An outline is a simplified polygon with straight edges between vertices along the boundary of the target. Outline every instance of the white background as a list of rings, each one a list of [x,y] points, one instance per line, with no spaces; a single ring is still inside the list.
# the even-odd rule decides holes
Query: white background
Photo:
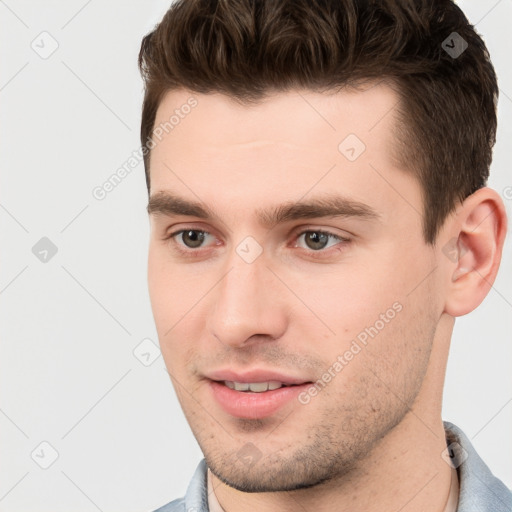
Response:
[[[143,339],[157,340],[146,285],[146,258],[149,228],[145,208],[147,199],[142,162],[101,202],[92,196],[93,188],[103,183],[138,149],[142,85],[136,62],[141,39],[168,9],[169,1],[46,1],[0,0],[0,147],[2,178],[0,190],[1,263],[0,268],[0,511],[19,512],[102,511],[106,512],[151,510],[183,494],[201,455],[177,402],[160,356],[147,368],[132,353]],[[457,321],[448,368],[443,418],[461,426],[494,473],[512,487],[512,343],[512,256],[509,236],[499,277],[485,302],[476,312]],[[512,153],[512,74],[510,66],[512,1],[459,2],[488,45],[500,82],[499,131],[490,184],[501,193],[512,184],[510,165]],[[58,253],[44,264],[31,251],[40,238],[47,237],[57,246]],[[39,34],[46,30],[60,46],[45,60],[30,47],[33,40],[50,49],[53,40]],[[51,462],[52,449],[42,443],[46,441],[59,453],[56,461],[46,470],[37,465]],[[511,212],[512,200],[506,200],[507,211]]]

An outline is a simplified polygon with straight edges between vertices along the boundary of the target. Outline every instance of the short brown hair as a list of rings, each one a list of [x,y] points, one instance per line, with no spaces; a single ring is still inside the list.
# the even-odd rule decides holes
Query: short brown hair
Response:
[[[317,91],[335,90],[361,82],[387,80],[394,85],[400,97],[398,140],[399,161],[413,169],[422,187],[424,202],[424,239],[433,244],[441,225],[456,204],[486,184],[496,135],[497,80],[486,46],[458,6],[451,0],[252,0],[178,0],[172,5],[156,28],[144,37],[139,54],[139,65],[145,84],[141,126],[141,142],[145,145],[153,130],[158,106],[167,91],[183,88],[200,93],[219,92],[247,104],[262,100],[269,92],[305,88]],[[150,187],[150,152],[144,158],[148,192]],[[460,55],[448,51],[457,45]]]

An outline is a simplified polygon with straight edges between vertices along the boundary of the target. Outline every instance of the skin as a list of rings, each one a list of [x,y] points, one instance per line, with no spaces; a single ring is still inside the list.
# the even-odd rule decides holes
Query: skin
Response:
[[[186,417],[211,469],[216,497],[226,512],[243,510],[380,511],[443,511],[448,495],[452,471],[441,455],[446,446],[441,416],[442,390],[454,318],[472,311],[484,299],[497,273],[506,229],[504,207],[497,193],[485,187],[466,199],[444,223],[434,246],[425,243],[422,232],[423,206],[420,186],[411,171],[393,159],[396,94],[382,83],[368,89],[331,94],[300,90],[276,93],[255,106],[243,106],[220,94],[203,95],[183,90],[169,91],[159,107],[155,126],[164,121],[193,94],[199,103],[151,152],[151,198],[167,193],[204,204],[217,215],[213,220],[152,210],[148,271],[150,297],[164,360]],[[402,310],[306,405],[294,400],[268,418],[254,420],[231,417],[213,400],[205,374],[222,367],[240,371],[252,368],[275,370],[316,382],[351,345],[352,341],[398,301]],[[307,218],[283,222],[269,229],[260,223],[257,212],[290,202],[320,198],[335,193],[368,206],[377,214],[374,218],[340,217]],[[350,132],[366,145],[365,151],[352,163],[337,148]],[[248,235],[256,239],[264,252],[250,264],[236,253],[236,248]],[[168,235],[181,229],[209,232],[200,248],[187,248],[188,237]],[[345,239],[330,238],[325,248],[307,244],[304,232],[317,229]],[[249,468],[236,454],[250,442],[260,458]],[[454,239],[465,246],[459,258],[448,258],[442,249]]]

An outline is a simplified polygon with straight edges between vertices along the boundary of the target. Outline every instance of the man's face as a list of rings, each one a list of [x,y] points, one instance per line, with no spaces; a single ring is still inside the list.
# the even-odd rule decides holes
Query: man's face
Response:
[[[331,95],[302,91],[279,93],[256,106],[240,106],[222,95],[193,94],[198,106],[190,109],[151,152],[151,237],[149,253],[149,290],[162,352],[184,413],[213,473],[231,486],[244,491],[288,490],[318,484],[358,467],[393,427],[407,417],[408,407],[420,407],[433,400],[434,392],[423,385],[438,320],[442,313],[442,299],[435,272],[436,252],[422,240],[422,201],[420,185],[409,171],[397,167],[392,158],[395,94],[386,86],[378,85],[363,92],[343,92]],[[187,91],[169,92],[158,109],[155,127],[165,122],[191,98]],[[210,215],[207,219],[168,196],[199,204]],[[337,214],[314,210],[319,205],[331,208],[336,199]],[[243,392],[239,387],[270,381],[272,390],[262,383]],[[309,206],[288,208],[298,202]]]

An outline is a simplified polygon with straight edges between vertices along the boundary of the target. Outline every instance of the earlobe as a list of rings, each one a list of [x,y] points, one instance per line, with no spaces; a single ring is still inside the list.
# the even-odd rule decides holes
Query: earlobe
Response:
[[[450,253],[452,262],[448,269],[450,280],[445,308],[445,312],[455,317],[464,315],[475,309],[483,300],[494,283],[499,267],[506,231],[506,215],[504,206],[500,196],[493,190],[486,187],[479,190],[470,196],[463,202],[452,223],[455,232],[450,240],[452,247],[451,252],[443,251],[445,255]]]

